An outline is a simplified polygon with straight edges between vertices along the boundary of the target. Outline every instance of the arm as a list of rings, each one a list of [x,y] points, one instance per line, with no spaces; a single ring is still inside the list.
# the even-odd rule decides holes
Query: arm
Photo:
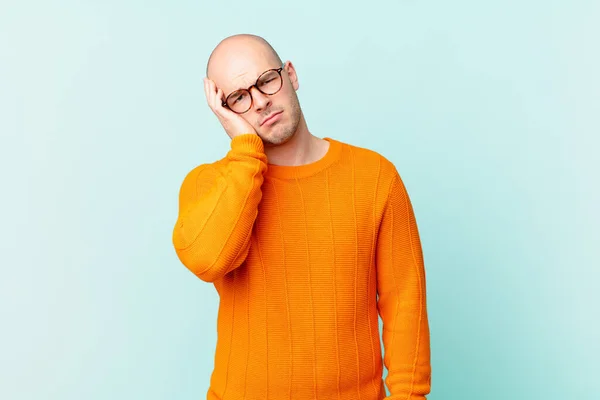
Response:
[[[425,400],[431,386],[430,345],[426,298],[425,272],[419,235],[413,210],[406,188],[396,171],[390,190],[380,227],[377,245],[377,264],[378,310],[383,322],[384,363],[388,371],[385,382],[391,394],[385,400]]]
[[[213,282],[242,264],[248,253],[252,228],[258,212],[258,208],[262,195],[261,187],[267,167],[267,161],[262,140],[255,134],[243,134],[232,139],[231,148],[222,163],[206,164],[195,169],[187,175],[182,184],[179,195],[179,215],[173,231],[172,239],[178,257],[187,268],[205,282]]]

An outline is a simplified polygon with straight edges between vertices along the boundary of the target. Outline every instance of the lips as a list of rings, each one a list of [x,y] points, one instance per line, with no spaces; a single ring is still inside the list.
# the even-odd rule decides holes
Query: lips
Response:
[[[272,118],[276,116],[282,112],[282,111],[278,112],[273,113],[267,117],[267,118],[262,121],[260,125],[261,125],[261,126],[267,122]]]

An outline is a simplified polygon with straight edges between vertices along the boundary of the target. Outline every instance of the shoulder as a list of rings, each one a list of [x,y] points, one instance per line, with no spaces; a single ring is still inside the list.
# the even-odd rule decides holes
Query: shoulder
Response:
[[[394,163],[387,157],[380,152],[373,149],[345,142],[337,141],[341,143],[345,153],[350,156],[357,168],[366,168],[370,169],[374,168],[378,170],[382,179],[383,179],[390,183],[395,177],[399,177],[399,174]]]
[[[220,178],[223,178],[223,164],[219,161],[211,163],[205,163],[198,165],[192,169],[185,175],[181,185],[182,187],[187,186],[193,187],[197,187],[200,185],[206,184],[210,185]]]

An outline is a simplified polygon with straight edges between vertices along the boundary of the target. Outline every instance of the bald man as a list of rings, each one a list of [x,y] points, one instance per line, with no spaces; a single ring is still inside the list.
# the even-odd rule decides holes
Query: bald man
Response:
[[[184,177],[179,194],[179,213],[173,232],[173,244],[180,261],[201,280],[212,283],[220,296],[216,349],[207,400],[260,399],[335,399],[340,400],[425,399],[431,388],[430,346],[424,263],[420,239],[412,204],[402,180],[393,163],[378,153],[328,137],[320,138],[309,132],[296,92],[300,84],[292,61],[283,63],[271,45],[260,36],[236,34],[221,41],[210,55],[203,86],[208,104],[230,138],[230,150],[219,160],[198,165]],[[383,355],[380,341],[379,316],[383,323]],[[382,380],[384,364],[388,371],[385,381],[389,395]]]

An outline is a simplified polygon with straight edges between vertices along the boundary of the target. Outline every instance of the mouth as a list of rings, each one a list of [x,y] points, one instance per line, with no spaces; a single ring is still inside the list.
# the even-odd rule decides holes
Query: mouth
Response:
[[[267,123],[275,118],[283,112],[284,111],[280,111],[272,114],[265,119],[260,123],[260,126],[265,125],[263,124]]]

